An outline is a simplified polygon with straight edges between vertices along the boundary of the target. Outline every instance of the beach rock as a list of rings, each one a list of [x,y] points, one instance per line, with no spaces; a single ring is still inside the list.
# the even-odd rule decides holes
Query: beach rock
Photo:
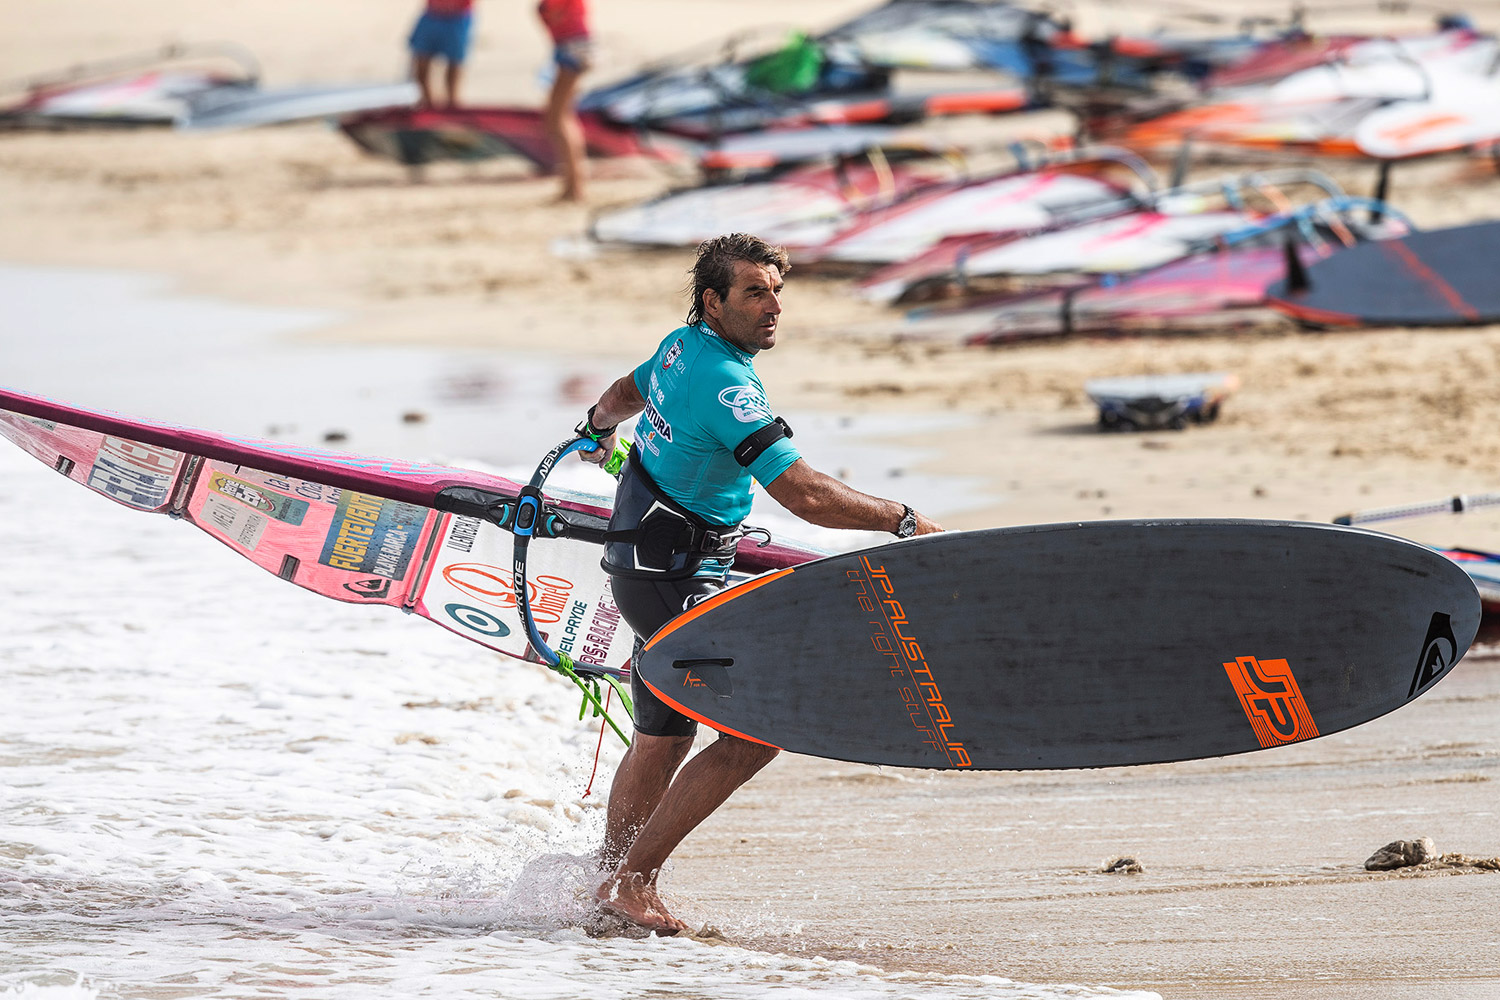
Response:
[[[1401,840],[1392,842],[1379,849],[1364,862],[1365,870],[1375,871],[1388,870],[1419,865],[1438,858],[1438,854],[1431,838],[1424,837],[1413,841]]]
[[[1106,873],[1139,874],[1143,872],[1143,867],[1134,857],[1122,856],[1109,859],[1101,866],[1100,871]]]

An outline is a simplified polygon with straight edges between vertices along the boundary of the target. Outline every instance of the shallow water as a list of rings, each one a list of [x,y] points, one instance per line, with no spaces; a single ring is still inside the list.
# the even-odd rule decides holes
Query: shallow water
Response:
[[[333,603],[287,586],[179,525],[125,510],[70,484],[14,450],[0,451],[0,542],[6,580],[0,612],[0,908],[0,987],[50,983],[59,996],[234,997],[311,991],[326,997],[385,997],[441,988],[443,996],[608,997],[1074,997],[1076,989],[1019,986],[1002,979],[888,973],[848,960],[776,955],[692,941],[591,939],[581,931],[591,855],[601,835],[601,800],[618,747],[606,742],[594,793],[584,796],[599,731],[593,720],[579,721],[569,688],[539,667],[494,655],[415,618]],[[756,929],[795,938],[797,929],[772,907],[758,915]]]

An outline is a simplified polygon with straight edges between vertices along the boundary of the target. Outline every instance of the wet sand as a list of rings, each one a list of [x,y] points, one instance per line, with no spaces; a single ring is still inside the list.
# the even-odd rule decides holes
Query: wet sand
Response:
[[[887,769],[783,757],[690,839],[662,884],[686,915],[724,927],[734,940],[775,951],[844,957],[879,966],[1000,975],[1025,981],[1086,983],[1152,989],[1182,1000],[1491,998],[1500,995],[1500,923],[1493,906],[1500,873],[1472,867],[1366,873],[1363,861],[1389,841],[1431,836],[1440,852],[1490,857],[1500,852],[1500,737],[1493,722],[1500,704],[1500,653],[1469,658],[1431,695],[1365,726],[1293,747],[1208,761],[1100,770],[962,774]],[[1126,855],[1140,862],[1140,874],[1102,873],[1103,864]],[[795,923],[800,933],[757,933],[756,923],[774,916],[776,924]]]
[[[1492,905],[1500,874],[1450,870],[1372,876],[1361,862],[1387,841],[1431,835],[1441,851],[1500,856],[1500,668],[1475,657],[1422,701],[1356,731],[1277,751],[1215,761],[1100,771],[949,775],[871,769],[807,759],[782,759],[685,844],[664,885],[692,919],[720,924],[734,940],[775,951],[852,958],[875,965],[1160,989],[1165,997],[1216,1000],[1302,997],[1461,1000],[1500,997],[1500,921]],[[758,365],[778,407],[834,413],[962,413],[964,428],[901,438],[934,454],[927,466],[892,470],[887,492],[900,497],[903,478],[938,472],[979,476],[987,500],[944,520],[961,528],[1105,517],[1236,516],[1326,520],[1347,510],[1499,488],[1500,328],[1144,337],[981,350],[890,341],[896,314],[857,303],[844,282],[793,272],[782,344]],[[631,365],[681,317],[686,251],[559,260],[548,245],[584,230],[589,209],[548,204],[555,183],[502,164],[440,165],[415,184],[396,165],[366,158],[321,124],[212,136],[147,133],[0,136],[0,260],[27,264],[135,268],[174,275],[183,289],[269,306],[338,310],[349,319],[303,337],[335,345],[423,343],[492,351],[545,350]],[[237,38],[261,54],[268,84],[394,75],[412,4],[333,2],[311,16],[287,0],[209,10],[171,0],[137,0],[98,11],[75,0],[24,0],[0,48],[16,75],[194,36]],[[1082,381],[1108,374],[1234,370],[1244,383],[1218,423],[1179,434],[1098,435]],[[830,22],[866,3],[745,5],[651,0],[638,6],[599,4],[609,70],[753,23]],[[533,74],[545,55],[527,2],[485,2],[470,92],[477,99],[538,103]],[[1397,172],[1393,200],[1423,226],[1500,217],[1500,176],[1458,157]],[[1395,523],[1391,528],[1419,541],[1500,548],[1500,517],[1481,515]],[[598,165],[594,207],[646,197],[679,179],[650,166]],[[1321,164],[1362,193],[1373,179],[1368,167]],[[1139,858],[1141,875],[1101,875],[1100,863],[1119,854]],[[1244,168],[1223,163],[1199,167],[1205,176]]]

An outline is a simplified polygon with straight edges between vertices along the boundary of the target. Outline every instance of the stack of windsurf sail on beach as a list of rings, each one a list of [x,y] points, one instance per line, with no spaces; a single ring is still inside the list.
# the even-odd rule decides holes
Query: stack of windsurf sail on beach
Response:
[[[860,17],[766,50],[763,39],[732,39],[708,58],[685,58],[650,67],[587,95],[585,124],[598,155],[645,154],[697,165],[697,178],[641,203],[605,207],[591,221],[586,238],[596,251],[688,245],[724,231],[750,230],[788,246],[799,269],[853,279],[853,294],[907,311],[870,335],[992,345],[1061,336],[1415,323],[1435,325],[1489,322],[1494,316],[1477,262],[1495,250],[1500,230],[1468,224],[1422,232],[1389,196],[1391,165],[1420,157],[1490,148],[1500,136],[1500,43],[1462,16],[1445,15],[1422,29],[1311,34],[1298,10],[1281,19],[1247,19],[1233,31],[1192,33],[1171,25],[1138,37],[1084,37],[1061,18],[1013,4],[959,0],[892,0]],[[1366,283],[1397,300],[1379,308],[1361,307]],[[964,86],[941,84],[959,70]]]
[[[168,127],[206,132],[334,117],[373,109],[414,104],[419,90],[409,81],[311,84],[270,88],[261,85],[259,63],[245,47],[229,43],[171,44],[157,50],[73,66],[56,72],[0,84],[0,92],[24,95],[0,110],[0,130]]]

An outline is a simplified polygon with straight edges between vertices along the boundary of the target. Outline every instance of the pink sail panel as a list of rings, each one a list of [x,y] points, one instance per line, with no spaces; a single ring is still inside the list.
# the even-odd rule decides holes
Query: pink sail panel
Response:
[[[520,485],[504,478],[475,471],[401,460],[350,454],[318,448],[204,430],[151,419],[130,417],[104,410],[92,410],[0,387],[0,409],[178,451],[343,488],[366,491],[389,499],[430,506],[444,487],[466,486],[514,496]],[[595,504],[579,507],[607,517],[608,503],[601,499]]]
[[[450,516],[430,508],[296,478],[287,478],[219,461],[208,461],[196,477],[183,516],[254,563],[288,581],[322,595],[344,601],[402,606],[410,603],[418,589],[423,553]]]
[[[532,658],[511,583],[514,537],[493,523],[386,496],[418,479],[429,489],[457,477],[472,477],[465,485],[496,490],[502,498],[516,495],[514,483],[461,470],[295,449],[272,442],[247,443],[172,425],[102,414],[9,392],[3,405],[49,412],[49,418],[0,408],[0,435],[69,478],[133,510],[174,514],[279,578],[326,597],[349,603],[385,605],[415,612],[456,633],[511,657]],[[628,673],[633,637],[613,602],[596,543],[567,537],[536,540],[529,555],[531,602],[538,625],[551,643],[580,663],[623,676]],[[304,466],[312,471],[301,476],[247,465],[269,459],[272,464]],[[238,459],[208,458],[196,452],[200,449],[245,453]],[[596,508],[564,502],[574,515]],[[602,531],[605,519],[595,514],[588,522]],[[90,427],[51,419],[66,415]],[[163,437],[181,445],[173,449],[158,443]]]
[[[0,411],[0,432],[34,457],[70,478],[128,507],[149,512],[162,512],[168,509],[180,480],[186,455],[179,451],[102,432],[63,424],[44,418]]]
[[[516,658],[533,658],[513,588],[514,536],[479,513],[518,494],[519,486],[507,479],[462,469],[354,455],[223,434],[84,408],[0,388],[0,435],[71,479],[131,509],[179,516],[270,573],[306,589],[343,602],[385,605],[416,613],[474,642]],[[612,598],[608,576],[600,568],[600,539],[609,518],[610,502],[602,497],[549,489],[549,500],[572,526],[564,537],[535,539],[528,554],[528,598],[546,642],[581,664],[622,676],[628,674],[633,638]],[[821,552],[794,544],[763,545],[747,537],[734,571],[745,575],[818,558]],[[466,491],[460,503],[440,493],[448,487]]]

